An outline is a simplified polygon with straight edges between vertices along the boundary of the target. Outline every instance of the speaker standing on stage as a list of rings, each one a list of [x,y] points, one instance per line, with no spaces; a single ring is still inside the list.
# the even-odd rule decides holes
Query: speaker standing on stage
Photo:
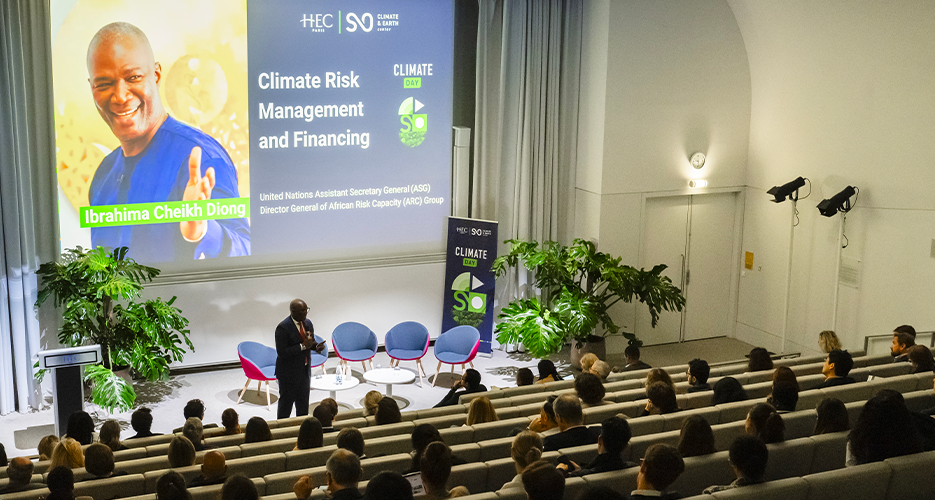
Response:
[[[277,415],[278,418],[289,418],[294,404],[296,408],[296,416],[308,415],[310,386],[310,355],[312,350],[320,351],[323,346],[316,344],[312,322],[306,318],[308,310],[306,303],[298,298],[290,302],[290,316],[284,319],[276,328],[275,335],[277,357],[275,374],[278,380],[280,396]]]

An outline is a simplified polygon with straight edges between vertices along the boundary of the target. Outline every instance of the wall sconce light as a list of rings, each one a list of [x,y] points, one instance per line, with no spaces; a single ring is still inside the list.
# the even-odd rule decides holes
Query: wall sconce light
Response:
[[[798,201],[798,189],[805,185],[805,178],[799,177],[781,186],[775,186],[766,192],[768,194],[773,195],[775,204],[785,201],[786,197],[791,197],[794,201]],[[795,194],[793,198],[793,193]]]
[[[832,197],[819,203],[817,207],[821,214],[826,217],[831,217],[835,215],[839,212],[847,213],[853,208],[849,198],[859,193],[859,188],[848,186]]]
[[[693,168],[697,169],[701,169],[705,164],[706,158],[704,154],[700,152],[695,152],[697,153],[692,154],[690,158],[690,162]]]
[[[703,179],[696,179],[694,180],[690,180],[688,184],[690,188],[703,188],[707,186],[707,181]]]

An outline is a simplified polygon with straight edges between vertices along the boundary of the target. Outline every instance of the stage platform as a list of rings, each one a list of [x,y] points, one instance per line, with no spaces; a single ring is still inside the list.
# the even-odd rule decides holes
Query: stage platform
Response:
[[[272,403],[267,411],[265,389],[258,394],[255,381],[245,395],[245,401],[237,405],[238,394],[246,381],[242,369],[236,368],[173,376],[166,382],[139,382],[135,384],[138,396],[137,406],[147,406],[153,410],[153,432],[166,433],[184,424],[182,409],[190,399],[198,398],[204,401],[206,408],[205,423],[220,423],[221,412],[230,407],[237,409],[242,427],[253,416],[276,419],[277,383],[271,383]],[[734,339],[722,337],[684,343],[643,347],[642,359],[653,366],[683,364],[695,357],[701,357],[712,363],[741,359],[753,346]],[[0,437],[9,457],[32,455],[36,453],[35,447],[43,436],[53,433],[51,403],[51,394],[46,394],[47,408],[23,414],[13,413],[0,417]],[[509,387],[515,385],[515,375],[518,368],[529,367],[536,373],[537,359],[520,352],[508,352],[496,348],[490,357],[478,355],[473,364],[482,373],[482,382],[487,386]],[[451,375],[450,366],[444,365],[436,388],[427,377],[422,388],[417,374],[413,383],[394,386],[393,395],[409,404],[405,409],[418,409],[432,407],[443,398],[455,380],[460,377],[460,365]],[[364,395],[371,390],[385,391],[386,385],[365,382],[358,362],[352,369],[360,384],[353,389],[337,392],[337,401],[353,407],[361,407]],[[85,408],[93,417],[98,428],[103,421],[113,418],[121,422],[123,438],[134,434],[129,425],[131,412],[111,414],[89,403]],[[552,358],[562,375],[573,375],[569,363],[569,346]],[[437,363],[430,350],[422,362],[430,378]],[[389,358],[382,351],[373,359],[374,366],[389,367]],[[329,394],[325,391],[312,390],[310,399],[312,406]],[[623,365],[623,355],[608,355],[610,365]],[[333,357],[325,365],[328,373],[333,373],[340,360]],[[415,372],[415,362],[401,364],[401,368]],[[315,368],[313,376],[321,371]]]

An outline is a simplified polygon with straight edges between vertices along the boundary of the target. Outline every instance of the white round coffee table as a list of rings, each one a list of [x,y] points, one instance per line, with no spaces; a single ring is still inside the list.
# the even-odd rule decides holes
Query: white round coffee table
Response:
[[[403,398],[393,396],[393,384],[404,384],[413,382],[415,378],[415,374],[411,371],[397,368],[377,368],[365,372],[363,376],[366,381],[376,384],[385,384],[386,388],[385,395],[393,398],[400,402],[400,407],[404,408],[409,405],[409,401]]]
[[[311,389],[318,390],[329,391],[331,398],[336,400],[336,392],[351,389],[359,385],[359,381],[356,377],[337,374],[323,374],[321,375],[315,375],[311,377],[310,384]],[[350,405],[339,403],[341,405],[352,409]],[[337,383],[340,377],[341,382]]]

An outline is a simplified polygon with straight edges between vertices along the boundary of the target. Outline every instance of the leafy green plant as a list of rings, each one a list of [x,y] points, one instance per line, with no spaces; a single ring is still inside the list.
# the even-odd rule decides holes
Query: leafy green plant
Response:
[[[164,301],[160,298],[137,302],[145,284],[160,274],[158,269],[142,265],[127,257],[128,247],[121,247],[111,251],[101,247],[88,250],[78,248],[65,250],[60,261],[41,264],[37,273],[42,280],[35,305],[39,307],[51,296],[55,307],[62,308],[63,324],[58,334],[59,342],[67,346],[101,344],[104,361],[102,366],[86,367],[86,379],[93,383],[92,401],[111,412],[116,408],[125,411],[131,409],[137,396],[132,386],[112,372],[114,368],[129,366],[136,375],[152,381],[169,379],[169,363],[182,360],[186,347],[193,351],[194,347],[189,338],[188,321],[173,304],[176,298]]]
[[[643,345],[634,333],[623,332],[610,316],[609,309],[618,302],[631,302],[634,298],[648,307],[654,328],[662,311],[681,311],[685,303],[685,299],[669,278],[661,275],[666,265],[658,265],[648,271],[620,264],[621,259],[598,251],[593,243],[576,238],[570,247],[549,241],[542,244],[518,240],[509,240],[511,251],[495,260],[491,266],[498,278],[520,264],[534,273],[534,286],[541,291],[541,298],[517,299],[502,309],[496,329],[498,341],[502,343],[522,343],[533,356],[545,357],[560,350],[565,338],[572,337],[579,347],[593,337],[598,326],[603,329],[602,337],[618,333],[627,338],[630,344]]]

